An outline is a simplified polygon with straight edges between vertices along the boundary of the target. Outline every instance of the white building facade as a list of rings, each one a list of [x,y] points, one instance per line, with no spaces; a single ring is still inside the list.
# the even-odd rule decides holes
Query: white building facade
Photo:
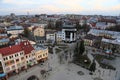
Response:
[[[74,27],[63,27],[62,32],[62,40],[65,42],[71,42],[76,41],[76,33],[77,29]]]

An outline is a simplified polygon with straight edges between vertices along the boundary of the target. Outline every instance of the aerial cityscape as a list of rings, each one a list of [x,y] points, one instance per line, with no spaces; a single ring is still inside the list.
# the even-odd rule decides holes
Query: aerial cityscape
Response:
[[[0,0],[0,80],[120,80],[120,0],[51,0],[19,0],[21,1],[15,0]]]

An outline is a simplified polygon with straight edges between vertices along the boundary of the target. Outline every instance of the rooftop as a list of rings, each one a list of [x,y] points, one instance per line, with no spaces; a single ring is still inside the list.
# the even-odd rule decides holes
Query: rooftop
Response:
[[[120,36],[120,32],[113,31],[103,30],[92,29],[87,33],[89,34],[96,35],[94,36],[99,36],[101,34],[108,34],[112,36],[114,38],[116,38]]]
[[[36,51],[43,50],[47,49],[47,47],[42,45],[38,45],[34,46],[34,47]]]
[[[3,48],[0,49],[0,54],[2,54],[4,56],[10,55],[18,52],[22,51],[26,52],[24,53],[27,54],[31,53],[32,49],[33,51],[34,49],[31,44],[27,41],[22,41],[24,42],[20,42],[20,44],[18,44],[11,46]]]
[[[105,42],[115,44],[120,45],[120,39],[118,39],[112,40],[103,38],[102,41]]]
[[[10,26],[7,30],[7,31],[14,30],[23,30],[23,27],[21,26]]]
[[[103,37],[96,36],[89,34],[85,36],[84,39],[88,39],[92,40],[96,39],[97,40],[101,40],[102,38]]]

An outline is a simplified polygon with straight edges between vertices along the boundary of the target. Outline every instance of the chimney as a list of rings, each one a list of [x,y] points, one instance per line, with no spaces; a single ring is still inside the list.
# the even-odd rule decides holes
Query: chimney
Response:
[[[8,47],[11,48],[11,46]]]

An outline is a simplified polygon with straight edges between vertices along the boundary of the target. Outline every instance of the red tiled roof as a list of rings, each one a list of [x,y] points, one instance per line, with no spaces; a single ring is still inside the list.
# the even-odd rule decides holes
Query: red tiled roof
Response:
[[[81,19],[83,20],[87,20],[88,19],[84,16],[83,15]]]
[[[112,23],[116,23],[116,20],[112,19],[99,19],[100,22],[107,22]]]
[[[32,32],[33,31],[39,27],[35,26],[36,27],[32,28]]]
[[[96,23],[89,23],[93,26],[91,27],[96,27]]]
[[[23,50],[22,49],[19,45],[13,45],[13,46],[2,48],[1,47],[0,52],[3,56],[10,55],[16,53]]]
[[[28,41],[24,41],[24,42],[19,43],[21,44],[11,46],[9,47],[1,48],[0,50],[0,54],[2,54],[4,56],[10,55],[18,52],[22,51],[26,52],[24,53],[27,54],[31,53],[32,49],[33,51],[34,49]]]
[[[34,49],[30,43],[31,42],[25,41],[23,42],[21,42],[20,45],[23,50],[24,50],[25,54],[27,54],[31,53],[32,49],[33,51]]]

